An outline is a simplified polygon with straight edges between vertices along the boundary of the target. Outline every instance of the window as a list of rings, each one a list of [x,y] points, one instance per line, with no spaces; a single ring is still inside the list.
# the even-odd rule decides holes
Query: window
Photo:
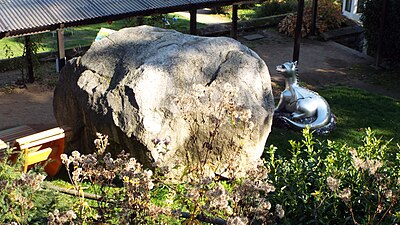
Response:
[[[352,0],[345,0],[345,11],[350,12],[351,12]]]
[[[365,0],[358,0],[357,5],[357,13],[362,13],[364,9],[364,6]]]

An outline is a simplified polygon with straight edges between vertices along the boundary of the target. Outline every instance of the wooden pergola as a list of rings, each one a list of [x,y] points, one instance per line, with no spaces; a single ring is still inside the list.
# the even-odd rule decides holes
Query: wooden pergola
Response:
[[[41,1],[25,0],[2,1],[0,9],[0,38],[20,36],[25,36],[26,57],[28,64],[28,82],[34,82],[33,69],[31,57],[32,53],[30,39],[30,35],[43,32],[56,31],[58,52],[57,57],[57,66],[60,70],[65,64],[66,60],[64,40],[64,28],[73,27],[119,20],[126,18],[133,17],[147,16],[157,14],[163,14],[180,11],[190,11],[190,34],[197,34],[197,10],[203,8],[220,6],[233,5],[232,29],[231,34],[235,39],[237,35],[237,24],[238,20],[237,11],[237,4],[242,4],[247,2],[242,0],[170,0],[166,1],[150,0],[67,0],[45,0]]]
[[[0,8],[0,38],[18,36],[25,36],[26,56],[28,64],[28,82],[34,81],[31,53],[30,35],[42,32],[56,31],[58,52],[57,57],[57,67],[59,71],[65,65],[66,61],[64,38],[64,29],[68,27],[74,27],[111,21],[119,20],[130,17],[143,16],[147,16],[155,14],[162,14],[180,11],[190,11],[190,34],[197,34],[197,10],[201,8],[232,5],[231,37],[237,39],[238,19],[238,5],[242,4],[260,2],[261,0],[188,0],[170,0],[166,1],[148,0],[103,0],[99,1],[81,0],[45,0],[41,1],[25,0],[5,1]],[[298,15],[296,24],[293,57],[293,61],[299,61],[301,31],[304,7],[304,0],[298,0]],[[313,30],[315,33],[315,28],[317,5],[317,0],[313,0]]]

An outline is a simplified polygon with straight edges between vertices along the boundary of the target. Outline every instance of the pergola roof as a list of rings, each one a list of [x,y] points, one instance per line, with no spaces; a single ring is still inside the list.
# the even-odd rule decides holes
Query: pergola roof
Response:
[[[11,36],[23,35],[38,32],[53,30],[66,27],[97,23],[113,20],[116,20],[132,16],[144,16],[159,13],[164,13],[209,7],[213,7],[217,5],[230,5],[237,2],[243,2],[239,0],[0,0],[0,38]]]

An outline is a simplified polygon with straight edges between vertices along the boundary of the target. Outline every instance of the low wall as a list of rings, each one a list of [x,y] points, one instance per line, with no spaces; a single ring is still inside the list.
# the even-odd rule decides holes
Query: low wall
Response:
[[[364,29],[361,27],[357,25],[353,26],[350,26],[333,30],[322,33],[321,35],[324,40],[332,40],[338,43],[361,52],[363,51],[364,43]]]
[[[278,15],[253,19],[249,20],[242,21],[238,21],[238,31],[252,30],[255,29],[277,26],[282,19],[289,14],[281,14],[283,15]],[[219,36],[229,34],[231,31],[231,23],[221,23],[223,24],[218,24],[208,25],[208,26],[204,28],[198,29],[198,35],[203,36]]]

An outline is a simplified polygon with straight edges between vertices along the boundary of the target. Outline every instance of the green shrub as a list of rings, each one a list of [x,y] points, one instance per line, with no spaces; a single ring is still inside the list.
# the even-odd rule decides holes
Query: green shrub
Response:
[[[344,17],[341,13],[341,8],[340,4],[335,1],[329,0],[318,0],[318,6],[317,19],[316,24],[317,32],[321,33],[330,30],[340,27],[344,22]],[[289,36],[294,36],[295,28],[296,27],[297,13],[287,15],[279,24],[278,27],[279,32],[283,33]],[[304,9],[303,21],[302,30],[302,37],[309,35],[311,30],[312,12],[312,5],[307,2]]]
[[[263,4],[259,7],[255,8],[256,12],[256,17],[265,17],[275,15],[283,14],[296,11],[297,7],[297,0],[286,0],[282,1],[278,0],[271,0],[273,1],[268,1]]]
[[[24,159],[18,158],[12,161],[8,159],[11,154],[11,149],[7,149],[4,158],[0,160],[0,224],[18,224],[22,225],[27,224],[44,224],[46,220],[47,214],[50,210],[54,210],[56,208],[64,210],[70,205],[70,200],[59,196],[55,192],[43,189],[42,187],[43,181],[46,177],[39,167],[31,170],[26,173],[21,172],[22,165],[21,161]],[[71,210],[69,215],[73,215]]]
[[[400,222],[400,206],[398,200],[400,192],[400,154],[398,149],[390,149],[387,142],[375,137],[374,131],[367,129],[361,145],[355,148],[344,145],[339,145],[333,142],[321,143],[313,139],[312,133],[306,129],[303,133],[304,139],[298,142],[290,141],[292,146],[291,157],[285,158],[276,155],[276,148],[272,146],[268,149],[267,166],[270,170],[270,178],[277,189],[273,197],[276,202],[284,203],[284,208],[286,213],[285,222],[291,224],[304,224],[308,223],[319,224],[394,224]]]
[[[400,9],[400,1],[396,0],[387,0],[387,7],[385,19],[385,24],[382,37],[383,37],[383,42],[382,51],[383,57],[392,61],[396,62],[400,62],[400,43],[399,39],[400,35],[400,15],[397,10]],[[365,35],[367,42],[368,50],[368,54],[375,55],[377,51],[377,47],[379,39],[380,33],[380,21],[382,16],[382,12],[383,0],[366,0],[361,20],[365,29]]]
[[[286,158],[276,154],[276,148],[272,146],[267,150],[267,160],[248,172],[246,178],[221,180],[205,176],[178,184],[166,182],[162,176],[154,176],[152,172],[144,169],[137,161],[122,153],[114,160],[105,150],[108,144],[105,136],[100,135],[96,142],[97,152],[89,155],[81,155],[74,151],[71,156],[62,155],[63,161],[67,166],[73,186],[79,193],[78,201],[70,202],[54,198],[54,193],[40,189],[44,176],[32,171],[26,174],[18,172],[20,164],[11,164],[6,160],[0,164],[1,191],[0,196],[1,203],[0,223],[9,223],[15,221],[21,224],[45,224],[43,218],[48,216],[47,224],[102,223],[114,224],[127,223],[154,224],[158,221],[167,224],[201,224],[196,219],[197,215],[222,218],[226,219],[227,224],[272,224],[277,222],[287,224],[395,224],[400,222],[400,206],[399,202],[400,186],[400,146],[392,150],[388,142],[376,137],[374,132],[368,128],[360,146],[354,147],[340,145],[330,141],[322,143],[314,139],[310,130],[304,129],[302,141],[289,141],[292,147],[290,151],[291,156]],[[83,196],[83,180],[89,181],[87,191],[93,191],[102,196],[95,203],[91,202]],[[192,213],[185,219],[173,219],[182,214],[181,209]],[[67,209],[72,207],[75,212]]]

